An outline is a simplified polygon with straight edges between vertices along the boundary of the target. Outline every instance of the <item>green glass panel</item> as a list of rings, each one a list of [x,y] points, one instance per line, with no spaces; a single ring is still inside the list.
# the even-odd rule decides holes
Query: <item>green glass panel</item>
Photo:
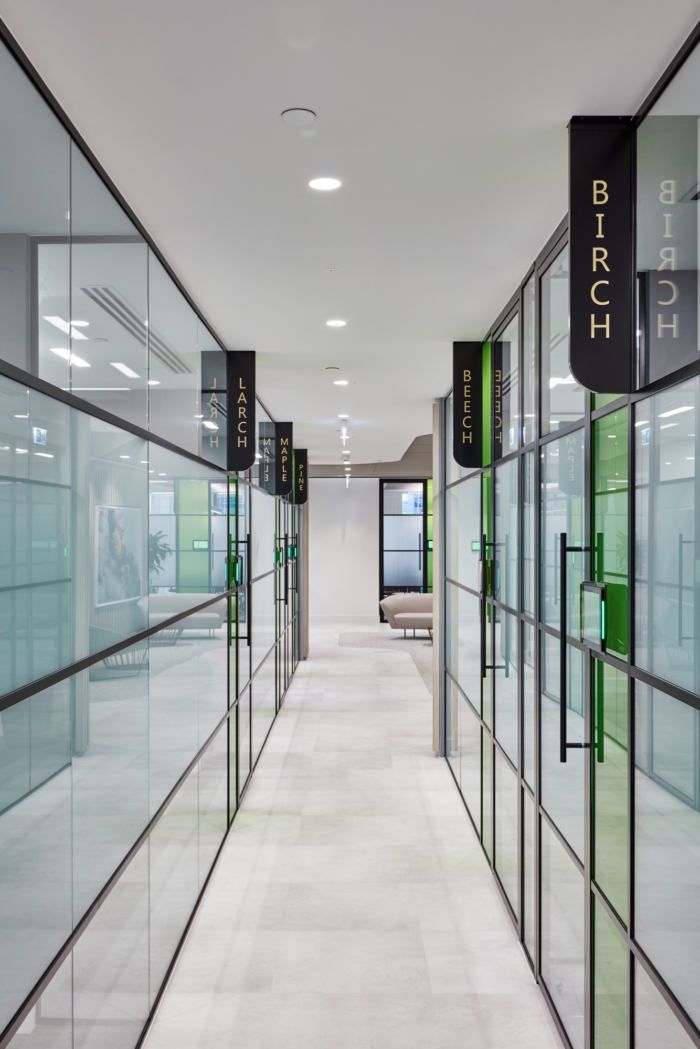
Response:
[[[593,424],[593,507],[594,515],[592,544],[594,580],[606,584],[606,645],[608,650],[622,656],[628,655],[628,508],[629,492],[628,433],[629,411],[626,406]]]
[[[206,594],[209,589],[209,551],[197,551],[189,552],[181,551],[178,555],[178,589],[185,592]]]
[[[620,393],[592,393],[592,407],[594,411],[602,408],[615,401],[620,397]]]
[[[180,551],[188,551],[200,549],[208,549],[209,533],[209,524],[210,520],[208,516],[193,516],[181,516],[178,521],[178,547]],[[208,545],[204,548],[196,544],[204,543]]]
[[[482,430],[483,447],[482,456],[482,465],[489,465],[492,460],[492,343],[486,341],[483,345],[482,368],[482,411],[483,415]]]
[[[599,902],[594,899],[594,996],[593,1043],[594,1049],[625,1049],[628,1045],[628,953],[625,941]]]
[[[209,514],[209,481],[200,479],[180,479],[175,482],[176,514]]]
[[[593,816],[594,851],[594,878],[623,920],[628,921],[628,818],[629,804],[628,785],[629,781],[628,720],[628,676],[594,658],[592,665],[594,698],[593,711],[596,745],[592,753],[594,811]]]
[[[429,591],[432,592],[433,586],[433,551],[431,550],[426,553],[427,563],[427,586]]]

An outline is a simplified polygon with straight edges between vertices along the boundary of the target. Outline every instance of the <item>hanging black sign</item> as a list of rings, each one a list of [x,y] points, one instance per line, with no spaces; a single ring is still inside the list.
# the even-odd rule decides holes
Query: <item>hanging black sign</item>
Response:
[[[227,394],[227,355],[223,350],[201,352],[201,407],[200,430],[200,455],[224,469],[227,468],[228,399]]]
[[[468,468],[482,467],[482,346],[480,342],[455,342],[453,346],[453,457],[460,466]]]
[[[301,506],[307,502],[308,494],[308,482],[307,478],[308,462],[308,454],[306,449],[294,449],[294,503]]]
[[[289,422],[275,423],[275,486],[274,490],[276,495],[285,496],[291,494],[293,479],[292,459],[293,447],[293,424]]]
[[[276,455],[275,424],[267,421],[260,421],[258,431],[258,450],[259,454],[258,467],[258,479],[260,487],[271,494],[275,494],[275,471]]]
[[[256,403],[255,382],[255,351],[232,351],[227,354],[226,370],[229,416],[227,431],[227,468],[232,471],[244,471],[250,468],[255,461],[255,407]]]
[[[633,221],[635,139],[630,117],[573,117],[569,129],[569,242],[570,276],[569,282],[570,322],[569,352],[571,373],[588,390],[604,393],[625,393],[634,390],[635,312],[634,226]]]

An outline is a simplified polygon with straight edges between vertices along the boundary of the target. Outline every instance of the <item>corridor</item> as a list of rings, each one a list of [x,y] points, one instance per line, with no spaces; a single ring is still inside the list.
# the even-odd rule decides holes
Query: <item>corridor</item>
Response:
[[[430,646],[422,640],[406,641],[371,621],[312,628],[311,658],[299,667],[144,1045],[149,1049],[398,1049],[560,1049],[561,1043],[532,977],[447,766],[431,754]]]

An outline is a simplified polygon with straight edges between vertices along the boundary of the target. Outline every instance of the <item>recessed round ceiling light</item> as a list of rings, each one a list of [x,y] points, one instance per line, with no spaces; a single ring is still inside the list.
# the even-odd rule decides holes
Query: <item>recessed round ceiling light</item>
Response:
[[[338,178],[327,176],[311,179],[308,184],[309,188],[319,191],[326,192],[336,190],[341,187],[342,183]]]
[[[341,420],[349,420],[349,415],[347,414],[338,414],[337,418]]]
[[[337,318],[338,319],[330,319],[326,321],[326,326],[333,328],[341,328],[346,326],[347,322],[346,320]]]
[[[337,380],[333,380],[333,384],[337,386],[347,386],[349,383],[349,381],[345,379],[335,379]]]
[[[160,385],[160,380],[150,379],[149,378],[148,383],[149,386],[153,386]]]
[[[302,107],[292,107],[284,110],[280,114],[283,121],[288,125],[295,128],[306,128],[313,124],[317,117],[316,112],[308,108]]]

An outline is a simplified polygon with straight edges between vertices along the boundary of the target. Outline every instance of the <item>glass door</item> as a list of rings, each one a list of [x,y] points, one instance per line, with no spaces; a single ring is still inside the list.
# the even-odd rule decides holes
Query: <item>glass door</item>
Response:
[[[422,480],[404,480],[398,481],[380,480],[380,600],[396,592],[424,592],[428,591],[429,563],[432,556],[430,549],[432,542],[432,514],[428,523],[426,482]]]

